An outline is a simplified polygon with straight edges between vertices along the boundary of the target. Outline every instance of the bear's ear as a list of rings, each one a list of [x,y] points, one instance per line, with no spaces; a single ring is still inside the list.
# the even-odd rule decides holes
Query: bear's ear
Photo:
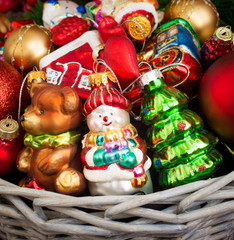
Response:
[[[39,82],[41,83],[36,82],[32,82],[29,90],[29,94],[31,98],[32,98],[35,93],[40,89],[43,87],[45,87],[49,84],[45,82]]]
[[[62,94],[64,98],[64,100],[63,107],[65,112],[74,112],[78,110],[78,109],[82,107],[80,99],[78,95],[74,89],[70,87],[67,86],[62,88]]]

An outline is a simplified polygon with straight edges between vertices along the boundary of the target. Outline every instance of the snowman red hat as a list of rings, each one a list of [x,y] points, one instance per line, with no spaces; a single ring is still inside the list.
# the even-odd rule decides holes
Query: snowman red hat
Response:
[[[92,88],[92,92],[86,100],[83,107],[83,112],[84,116],[86,116],[90,114],[93,110],[102,105],[105,105],[120,108],[128,112],[130,112],[132,108],[132,106],[131,102],[120,93],[112,84],[118,82],[111,72],[100,72],[98,73],[91,74],[87,77],[89,77],[89,84]]]

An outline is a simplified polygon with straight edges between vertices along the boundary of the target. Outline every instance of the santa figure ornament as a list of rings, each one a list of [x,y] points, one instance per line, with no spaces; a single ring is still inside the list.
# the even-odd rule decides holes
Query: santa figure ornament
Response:
[[[139,137],[136,129],[130,122],[130,118],[129,113],[132,107],[131,103],[112,86],[112,82],[117,82],[111,72],[89,74],[89,82],[92,88],[92,92],[86,101],[83,108],[84,115],[87,117],[87,124],[90,131],[84,136],[81,156],[82,160],[85,165],[84,170],[84,174],[89,183],[89,188],[91,195],[113,195],[132,194],[140,192],[146,194],[152,192],[152,183],[149,171],[151,164],[151,160],[146,154],[146,145],[143,139]]]

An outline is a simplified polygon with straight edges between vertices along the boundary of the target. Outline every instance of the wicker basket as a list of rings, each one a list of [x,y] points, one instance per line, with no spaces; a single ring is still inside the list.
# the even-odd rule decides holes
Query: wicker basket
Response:
[[[21,188],[7,181],[0,179],[0,237],[3,239],[54,239],[86,239],[84,240],[102,239],[179,239],[183,240],[188,239],[234,239],[234,170],[226,175],[221,177],[196,182],[177,187],[167,190],[156,192],[148,195],[120,196],[76,197],[68,196],[47,191]]]

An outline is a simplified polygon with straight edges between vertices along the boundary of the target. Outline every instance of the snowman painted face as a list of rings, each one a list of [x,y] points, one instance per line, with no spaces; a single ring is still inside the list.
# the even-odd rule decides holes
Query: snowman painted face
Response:
[[[122,109],[115,107],[105,105],[101,105],[91,112],[87,117],[87,124],[89,128],[89,130],[95,132],[99,132],[108,130],[113,129],[118,127],[122,127],[130,123],[130,117],[128,112]]]

